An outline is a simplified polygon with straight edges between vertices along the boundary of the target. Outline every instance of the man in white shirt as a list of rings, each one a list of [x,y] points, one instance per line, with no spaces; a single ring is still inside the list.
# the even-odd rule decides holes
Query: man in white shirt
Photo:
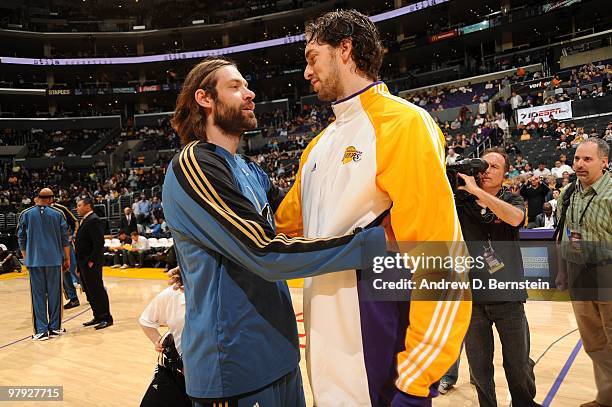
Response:
[[[570,175],[574,172],[572,168],[566,164],[562,164],[558,159],[555,163],[555,168],[551,169],[551,174],[555,176],[555,178],[559,179],[563,178],[563,173],[567,171]]]
[[[512,96],[510,100],[511,105],[513,110],[516,110],[522,103],[523,102],[522,97],[515,92],[512,92]]]
[[[446,165],[454,164],[455,163],[457,159],[457,155],[454,150],[453,148],[449,148],[447,157],[446,158]]]
[[[157,366],[153,380],[143,398],[141,405],[146,407],[162,405],[185,406],[192,406],[191,402],[185,391],[185,379],[182,370],[182,361],[178,363],[180,370],[176,368],[176,363],[168,363],[167,352],[163,345],[166,334],[162,335],[159,331],[159,327],[168,327],[167,333],[171,334],[174,340],[174,344],[179,356],[182,356],[181,338],[184,325],[185,313],[185,294],[180,290],[175,290],[170,286],[159,293],[148,305],[139,318],[139,323],[144,333],[154,345],[156,351],[160,353],[164,352],[163,362]],[[176,386],[167,386],[166,384],[169,378],[174,379]],[[177,386],[181,389],[182,393],[177,391]]]
[[[148,305],[139,318],[139,322],[146,335],[154,345],[156,350],[160,353],[162,349],[160,341],[162,336],[157,329],[161,327],[168,327],[171,334],[173,335],[176,348],[179,354],[182,355],[181,338],[184,324],[185,308],[185,298],[183,290],[174,290],[173,287],[168,287],[159,293]]]
[[[535,227],[540,228],[552,229],[556,228],[556,217],[553,211],[551,203],[546,202],[543,206],[543,213],[536,216]]]
[[[556,213],[557,205],[557,200],[560,194],[560,190],[555,188],[555,189],[552,190],[552,199],[547,202],[552,205],[553,211],[554,212]]]
[[[481,126],[484,122],[484,118],[479,114],[475,120],[473,126],[476,127]]]
[[[140,213],[138,202],[139,201],[135,201],[132,205],[132,214],[134,214],[137,218]]]
[[[545,168],[545,163],[541,162],[538,164],[538,168],[534,170],[533,175],[537,177],[546,176],[551,174],[551,171],[547,168]]]
[[[480,100],[480,102],[478,106],[478,114],[479,114],[484,117],[487,113],[487,102],[486,104],[483,97],[481,97]]]
[[[509,126],[507,121],[503,115],[497,113],[495,123],[498,124],[499,128],[503,131],[504,131],[505,133]]]
[[[146,253],[150,250],[150,246],[148,241],[146,237],[139,235],[138,232],[132,232],[131,237],[132,241],[131,248],[128,252],[128,262],[130,266],[135,267],[142,267]]]

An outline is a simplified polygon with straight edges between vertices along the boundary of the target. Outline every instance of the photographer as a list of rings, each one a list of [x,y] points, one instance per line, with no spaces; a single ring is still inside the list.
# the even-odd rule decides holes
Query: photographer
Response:
[[[477,391],[480,406],[497,406],[493,365],[494,344],[492,328],[494,323],[501,339],[505,373],[514,406],[539,406],[533,400],[536,393],[535,378],[533,370],[534,363],[529,357],[530,347],[528,323],[524,311],[524,303],[527,297],[527,290],[487,290],[488,281],[520,282],[525,280],[518,240],[520,225],[524,222],[525,210],[523,199],[502,187],[510,162],[504,150],[500,148],[489,148],[481,156],[488,164],[488,168],[480,174],[478,183],[474,177],[460,173],[456,174],[465,182],[465,186],[458,186],[457,209],[462,231],[472,257],[482,256],[484,268],[471,270],[470,275],[473,286],[473,307],[471,321],[465,340],[466,352]],[[475,289],[476,280],[483,281],[483,289]]]

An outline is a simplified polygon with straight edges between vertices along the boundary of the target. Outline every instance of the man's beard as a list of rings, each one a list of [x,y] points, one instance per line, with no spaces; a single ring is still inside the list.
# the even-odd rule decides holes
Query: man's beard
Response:
[[[243,110],[243,106],[231,106],[218,99],[216,101],[216,107],[214,111],[214,123],[227,134],[240,136],[243,132],[257,128],[257,120],[254,115],[247,117]]]
[[[317,94],[318,99],[322,101],[336,101],[342,93],[340,87],[340,74],[335,55],[332,54],[332,57],[330,65],[331,67],[330,71],[329,76],[325,81],[321,81],[320,86],[319,92]]]

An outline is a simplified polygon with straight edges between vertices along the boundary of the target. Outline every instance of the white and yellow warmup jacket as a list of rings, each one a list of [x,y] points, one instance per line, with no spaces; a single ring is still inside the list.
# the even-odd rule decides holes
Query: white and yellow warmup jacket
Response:
[[[450,255],[460,255],[462,236],[451,189],[445,174],[444,137],[427,111],[389,93],[385,83],[375,82],[360,92],[334,104],[335,121],[311,141],[303,153],[295,183],[276,212],[277,230],[290,235],[321,238],[342,235],[369,224],[391,206],[391,224],[397,241],[426,241],[459,242],[451,246]],[[305,279],[304,310],[307,340],[306,351],[308,371],[316,407],[363,406],[402,405],[429,405],[436,392],[433,386],[456,360],[470,320],[472,302],[460,300],[460,293],[451,292],[441,301],[407,301],[400,302],[364,301],[358,288],[360,272],[349,270]]]

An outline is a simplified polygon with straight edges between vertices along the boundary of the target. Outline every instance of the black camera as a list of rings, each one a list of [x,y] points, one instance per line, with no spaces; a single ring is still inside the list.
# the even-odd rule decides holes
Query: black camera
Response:
[[[446,173],[454,194],[456,195],[461,192],[465,193],[462,195],[470,195],[463,191],[459,191],[457,187],[466,185],[465,183],[458,175],[459,173],[474,177],[481,173],[484,173],[487,169],[489,165],[484,159],[478,158],[469,158],[467,159],[463,159],[452,164],[446,165]]]

